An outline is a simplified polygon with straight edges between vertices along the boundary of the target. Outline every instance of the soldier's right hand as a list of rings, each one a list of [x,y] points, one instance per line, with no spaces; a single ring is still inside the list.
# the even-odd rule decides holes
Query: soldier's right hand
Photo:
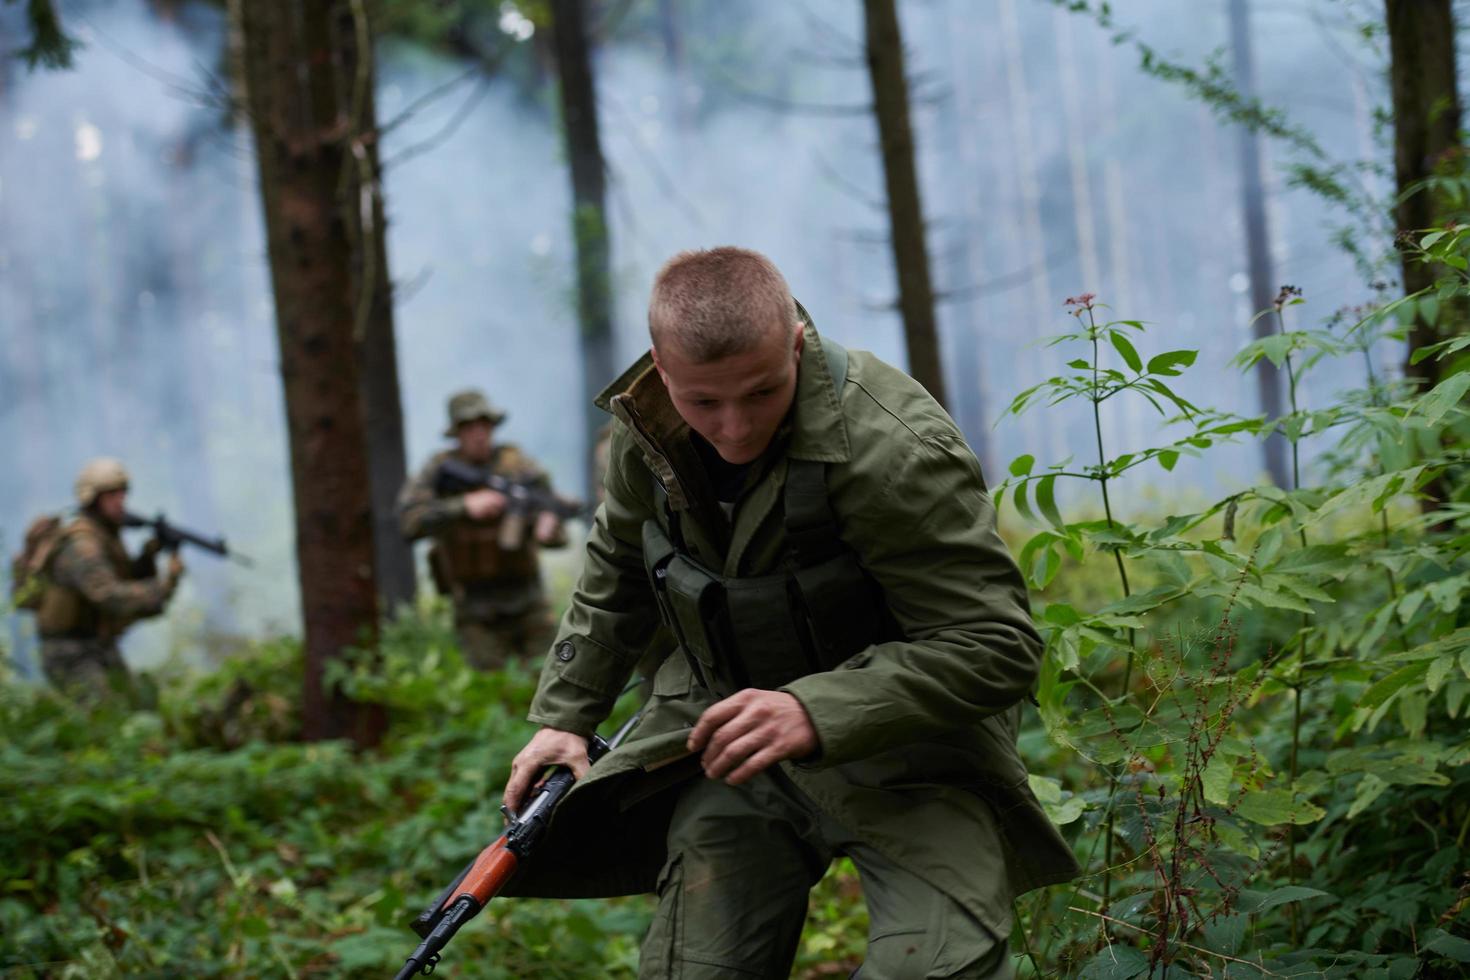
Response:
[[[505,495],[497,491],[486,488],[472,491],[464,495],[464,505],[466,513],[472,520],[491,520],[500,516],[505,510],[508,500]]]
[[[503,795],[504,804],[513,812],[519,812],[526,793],[549,765],[567,764],[579,780],[591,766],[588,759],[588,740],[580,735],[543,726],[514,758],[511,765],[511,774]]]
[[[185,571],[185,565],[179,553],[175,552],[170,557],[167,568],[167,575],[172,581],[177,582],[183,575]]]

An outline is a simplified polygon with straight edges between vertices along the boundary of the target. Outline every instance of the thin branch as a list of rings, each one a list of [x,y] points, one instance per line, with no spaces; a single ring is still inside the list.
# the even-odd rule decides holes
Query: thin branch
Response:
[[[672,201],[696,229],[705,230],[706,223],[696,204],[681,192],[678,185],[664,167],[657,154],[653,153],[641,136],[637,122],[619,100],[612,96],[605,87],[598,95],[598,101],[610,107],[624,119],[625,125],[612,131],[627,135],[642,158],[647,170],[652,176],[668,200]]]
[[[742,101],[767,108],[805,115],[835,117],[852,117],[869,115],[874,111],[871,103],[842,105],[836,104],[804,103],[769,93],[756,91],[745,87],[741,82],[722,68],[716,67],[714,71],[716,87]]]
[[[1283,977],[1287,975],[1273,972],[1265,968],[1263,963],[1251,961],[1190,944],[1182,941],[1178,941],[1179,947],[1198,953],[1227,961],[1249,966],[1266,976],[1275,977]],[[1133,924],[1097,911],[1069,905],[1068,910],[1096,917],[1112,925],[1119,926],[1153,937],[1153,933]]]

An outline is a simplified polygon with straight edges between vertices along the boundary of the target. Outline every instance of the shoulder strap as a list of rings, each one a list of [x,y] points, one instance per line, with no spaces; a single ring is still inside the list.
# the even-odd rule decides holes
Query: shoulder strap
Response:
[[[843,549],[836,520],[828,499],[825,464],[814,460],[789,459],[784,496],[784,520],[788,547],[798,567],[811,567],[833,557]]]
[[[798,567],[810,567],[830,559],[844,550],[836,519],[829,502],[826,481],[826,464],[814,460],[790,459],[788,465],[784,502],[788,545]],[[838,396],[847,379],[848,351],[834,340],[822,338],[821,343],[826,363]]]

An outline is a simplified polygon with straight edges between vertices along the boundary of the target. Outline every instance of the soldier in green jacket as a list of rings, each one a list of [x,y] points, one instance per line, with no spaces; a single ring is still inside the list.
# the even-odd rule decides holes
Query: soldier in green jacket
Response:
[[[564,547],[567,537],[558,516],[548,511],[536,512],[529,526],[508,511],[507,495],[490,488],[442,492],[437,479],[444,461],[453,458],[516,483],[551,489],[547,474],[515,445],[494,442],[494,431],[506,418],[479,390],[469,389],[452,394],[448,403],[449,422],[444,434],[455,445],[434,455],[402,489],[398,505],[401,529],[407,539],[433,538],[428,560],[436,586],[454,603],[456,631],[466,662],[481,670],[501,669],[510,659],[540,658],[548,648],[557,628],[544,593],[539,564],[539,547]]]
[[[735,248],[681,253],[658,273],[650,302],[650,352],[604,392],[600,402],[616,419],[605,496],[587,544],[586,565],[546,664],[529,718],[543,726],[516,757],[504,801],[514,809],[548,763],[588,773],[587,745],[660,622],[680,640],[661,666],[640,725],[588,774],[582,777],[559,809],[538,857],[514,885],[518,895],[607,895],[656,890],[659,909],[642,947],[641,976],[787,977],[801,932],[809,890],[837,854],[852,858],[863,884],[871,925],[862,978],[1008,976],[1012,900],[1024,891],[1071,878],[1077,863],[1028,787],[1026,770],[1015,750],[1022,702],[1036,679],[1043,647],[1030,621],[1024,583],[995,530],[995,515],[978,464],[949,415],[911,378],[868,353],[847,350],[820,335],[765,256]]]
[[[158,576],[155,559],[160,542],[151,539],[138,556],[130,558],[120,537],[129,484],[128,474],[122,463],[107,457],[87,462],[75,482],[78,516],[61,531],[40,572],[44,585],[36,611],[43,672],[55,688],[90,701],[115,693],[132,696],[132,679],[116,644],[122,633],[133,621],[161,614],[175,592],[185,567],[176,553],[170,557],[165,575]]]

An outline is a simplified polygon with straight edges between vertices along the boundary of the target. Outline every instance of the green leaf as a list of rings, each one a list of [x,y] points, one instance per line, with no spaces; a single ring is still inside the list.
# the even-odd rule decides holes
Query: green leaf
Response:
[[[1364,692],[1357,705],[1361,709],[1373,709],[1385,703],[1407,686],[1425,675],[1428,669],[1428,661],[1410,664],[1395,671],[1377,682]]]
[[[1232,823],[1222,821],[1215,824],[1215,832],[1226,847],[1253,860],[1258,859],[1260,854],[1260,849],[1255,839],[1246,833],[1239,827]]]
[[[1427,940],[1421,948],[1425,951],[1440,954],[1461,963],[1470,963],[1470,941],[1450,934],[1438,929],[1434,929],[1427,933]]]
[[[1374,803],[1390,784],[1376,774],[1368,772],[1358,784],[1353,802],[1348,812],[1347,819],[1352,820],[1358,816]]]
[[[1216,751],[1211,757],[1202,775],[1202,781],[1205,798],[1209,802],[1221,805],[1228,805],[1230,796],[1230,788],[1233,778],[1233,764],[1224,756]]]
[[[1181,372],[1181,368],[1191,366],[1195,361],[1199,352],[1193,350],[1178,350],[1159,354],[1150,359],[1147,366],[1147,373],[1151,375],[1178,376]]]
[[[1442,381],[1420,399],[1415,410],[1423,413],[1425,425],[1434,426],[1452,409],[1461,404],[1470,388],[1470,371],[1463,371]]]
[[[1042,621],[1049,624],[1064,627],[1073,625],[1081,621],[1082,617],[1073,606],[1063,602],[1051,602],[1046,604],[1041,614]]]
[[[1309,887],[1294,885],[1287,885],[1265,893],[1243,890],[1237,907],[1242,913],[1257,914],[1284,905],[1315,898],[1332,897],[1330,893]]]
[[[1426,689],[1431,695],[1437,692],[1455,665],[1455,658],[1450,654],[1431,662],[1426,673]]]
[[[1437,323],[1440,307],[1439,299],[1431,295],[1424,295],[1418,299],[1419,313],[1427,325],[1433,326]]]
[[[1303,825],[1312,823],[1324,816],[1326,812],[1308,801],[1296,799],[1291,791],[1282,789],[1252,791],[1243,797],[1236,811],[1239,816],[1254,823],[1270,826],[1289,824]]]
[[[1112,344],[1131,370],[1138,373],[1142,368],[1142,361],[1136,350],[1131,343],[1121,332],[1111,331],[1109,337]]]
[[[1172,471],[1177,463],[1180,453],[1172,450],[1161,450],[1156,457],[1163,470]]]
[[[1041,513],[1055,528],[1065,533],[1066,525],[1057,507],[1054,496],[1054,489],[1057,475],[1047,475],[1036,482],[1036,504]]]
[[[1146,975],[1150,969],[1149,959],[1144,953],[1135,948],[1112,943],[1088,961],[1077,975],[1078,980],[1127,980]]]
[[[1016,483],[1013,495],[1013,505],[1023,518],[1032,524],[1040,524],[1031,508],[1028,498],[1028,488],[1026,482]]]
[[[1035,462],[1035,456],[1028,454],[1024,454],[1017,457],[1010,463],[1009,470],[1013,476],[1024,477],[1030,474]]]
[[[1448,230],[1436,230],[1426,234],[1420,239],[1419,248],[1426,251],[1448,234]]]

